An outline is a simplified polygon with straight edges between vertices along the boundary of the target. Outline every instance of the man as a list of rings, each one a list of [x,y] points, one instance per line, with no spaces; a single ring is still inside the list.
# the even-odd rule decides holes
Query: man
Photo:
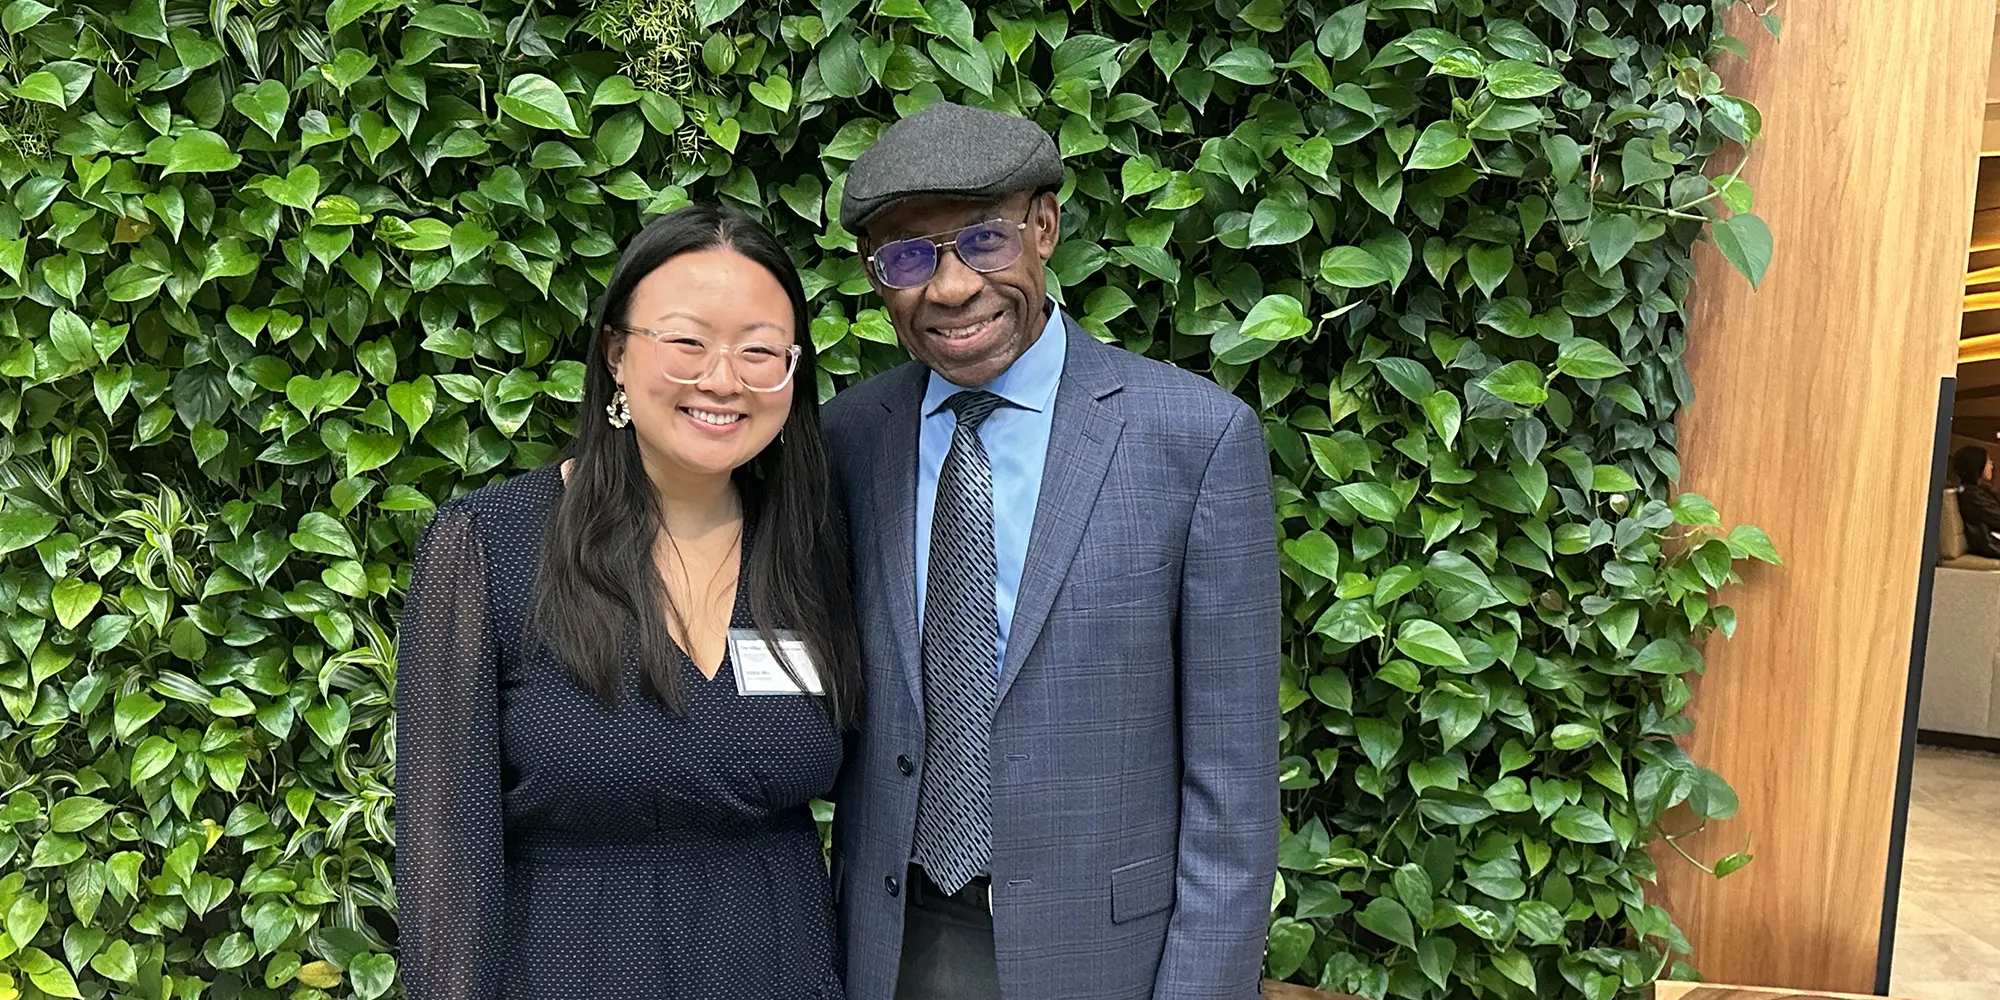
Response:
[[[1097,343],[1047,299],[1043,265],[1057,246],[1062,166],[1049,136],[1029,120],[943,103],[892,126],[851,168],[840,210],[899,336],[917,360],[841,393],[825,410],[826,428],[854,538],[855,592],[869,687],[866,729],[849,758],[837,809],[834,861],[851,1000],[1250,998],[1258,994],[1277,842],[1278,576],[1268,460],[1256,414],[1207,379]]]

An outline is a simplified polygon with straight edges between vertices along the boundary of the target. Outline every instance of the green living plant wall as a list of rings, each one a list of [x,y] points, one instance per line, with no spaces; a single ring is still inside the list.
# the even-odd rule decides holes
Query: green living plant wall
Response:
[[[1030,114],[1056,136],[1070,170],[1054,281],[1093,334],[1211,375],[1259,408],[1274,455],[1286,581],[1282,744],[1286,818],[1267,972],[1331,989],[1410,998],[1632,998],[1686,947],[1670,916],[1644,899],[1660,843],[1734,807],[1730,788],[1675,746],[1703,638],[1735,623],[1715,597],[1745,558],[1777,558],[1755,528],[1725,532],[1708,503],[1673,493],[1692,244],[1706,237],[1754,283],[1772,252],[1744,182],[1703,168],[1748,148],[1759,114],[1723,90],[1714,66],[1744,52],[1721,24],[1731,0],[1684,4],[1631,0],[1073,0],[1069,11],[1024,2],[601,0],[594,9],[528,0],[0,0],[0,717],[0,998],[378,997],[397,993],[392,885],[393,627],[415,538],[439,500],[549,460],[577,419],[585,315],[624,241],[647,217],[694,199],[721,199],[766,219],[802,257],[823,394],[904,359],[834,213],[847,166],[885,124],[944,97]]]

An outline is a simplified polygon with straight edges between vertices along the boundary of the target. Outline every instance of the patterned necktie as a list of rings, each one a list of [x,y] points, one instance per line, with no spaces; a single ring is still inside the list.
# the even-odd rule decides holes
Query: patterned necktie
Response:
[[[997,695],[999,630],[995,588],[997,575],[991,467],[977,430],[1004,400],[988,391],[960,391],[945,402],[958,420],[939,474],[931,536],[921,653],[926,730],[926,764],[919,791],[914,857],[941,889],[954,893],[985,871],[990,858],[990,762],[988,738]]]

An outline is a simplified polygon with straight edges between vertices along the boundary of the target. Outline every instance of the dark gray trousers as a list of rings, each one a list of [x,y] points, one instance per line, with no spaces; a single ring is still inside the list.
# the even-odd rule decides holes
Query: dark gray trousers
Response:
[[[919,866],[911,865],[906,883],[909,891],[896,996],[896,1000],[999,1000],[992,917],[984,882],[968,886],[957,894],[947,895],[937,888]]]

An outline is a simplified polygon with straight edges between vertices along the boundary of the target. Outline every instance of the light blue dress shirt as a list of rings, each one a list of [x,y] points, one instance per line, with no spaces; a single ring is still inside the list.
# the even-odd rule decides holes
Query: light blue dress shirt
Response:
[[[997,570],[996,593],[1000,638],[995,667],[1005,662],[1005,652],[1039,497],[1052,426],[1054,400],[1066,357],[1067,331],[1059,310],[1052,301],[1047,305],[1048,319],[1038,339],[1007,370],[983,388],[1007,400],[981,424],[980,437],[988,454],[993,479],[994,519]],[[918,462],[916,536],[917,612],[921,635],[938,477],[956,426],[956,415],[944,406],[948,399],[963,388],[932,372],[922,404]]]

